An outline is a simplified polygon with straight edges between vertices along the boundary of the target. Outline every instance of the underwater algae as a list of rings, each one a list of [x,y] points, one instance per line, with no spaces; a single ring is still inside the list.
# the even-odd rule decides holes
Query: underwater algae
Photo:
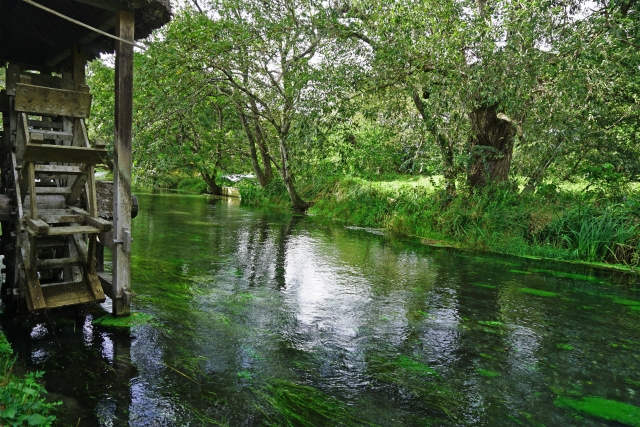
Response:
[[[518,290],[521,292],[537,296],[546,297],[554,297],[558,296],[558,294],[554,292],[553,292],[538,290],[530,288],[519,288]]]
[[[502,375],[501,374],[497,372],[480,368],[477,368],[476,371],[479,375],[490,378],[498,377]]]
[[[137,325],[148,324],[155,318],[149,314],[138,312],[133,312],[130,316],[126,317],[119,318],[115,318],[108,314],[105,315],[93,320],[92,324],[106,327],[115,328],[129,328],[132,326]]]
[[[607,420],[612,421],[616,421],[631,426],[640,427],[640,408],[626,403],[594,396],[588,396],[578,400],[562,397],[558,397],[554,402],[555,405],[562,408],[570,408],[582,413]]]

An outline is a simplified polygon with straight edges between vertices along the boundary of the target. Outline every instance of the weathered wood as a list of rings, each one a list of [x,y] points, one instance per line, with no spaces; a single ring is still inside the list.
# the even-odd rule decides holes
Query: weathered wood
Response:
[[[77,226],[49,227],[49,236],[59,235],[80,234],[96,234],[100,232],[97,228],[88,226],[75,225]]]
[[[49,225],[42,219],[35,219],[27,217],[25,220],[31,234],[38,235],[44,235],[48,234],[49,229]]]
[[[75,177],[75,179],[70,188],[71,190],[69,194],[66,199],[66,202],[69,206],[75,204],[82,191],[82,190],[86,183],[88,178],[88,174],[90,170],[90,165],[83,165],[83,172]]]
[[[30,196],[30,215],[32,219],[37,219],[37,203],[35,175],[34,164],[33,162],[29,162],[28,165],[29,194]]]
[[[29,119],[28,121],[28,125],[32,127],[46,128],[49,129],[62,129],[63,125],[61,122],[49,121],[33,120]]]
[[[28,73],[30,72],[21,71],[19,67],[11,63],[6,72],[6,85],[7,95],[16,96],[16,87],[20,82],[21,76],[26,76],[31,78],[31,84],[37,86],[59,89],[63,89],[63,79],[59,77],[44,74]]]
[[[15,191],[16,191],[16,195],[18,214],[18,218],[23,218],[22,195],[26,190],[22,186],[22,184],[16,186]],[[13,172],[15,182],[20,183],[19,174],[17,167],[16,154],[12,152],[11,157]]]
[[[48,286],[41,290],[46,300],[46,308],[56,308],[92,302],[94,299],[89,293],[84,283],[82,281],[77,283],[66,284],[55,286]]]
[[[20,233],[20,247],[23,265],[26,278],[26,296],[31,309],[33,311],[41,310],[46,308],[45,299],[43,295],[39,280],[35,271],[34,265],[32,266],[30,255],[34,249],[31,245],[31,239],[24,233]]]
[[[40,209],[38,217],[48,224],[75,223],[84,224],[85,216],[74,212],[63,209],[54,209],[44,210]]]
[[[128,9],[126,3],[114,0],[73,0],[79,3],[82,3],[97,7],[114,12],[120,10],[124,10]]]
[[[106,155],[106,150],[86,147],[63,146],[43,144],[27,144],[23,157],[24,161],[72,163],[82,163],[99,164]]]
[[[68,47],[60,50],[48,56],[45,65],[49,67],[53,67],[72,54],[72,49]],[[107,12],[97,21],[103,23],[99,25],[96,28],[102,31],[107,31],[112,29],[115,24],[115,19],[113,13]],[[87,31],[86,35],[77,40],[77,44],[86,45],[101,36],[99,33],[91,31]]]
[[[79,257],[83,264],[89,264],[89,253],[87,245],[84,239],[79,234],[75,234],[70,236],[73,241],[73,245]]]
[[[41,195],[39,194],[46,195],[67,195],[71,193],[71,192],[70,188],[66,187],[35,187],[36,194]]]
[[[31,139],[32,141],[36,139],[41,140],[60,140],[71,141],[74,135],[73,134],[61,131],[43,130],[35,129],[30,130]]]
[[[80,208],[71,206],[69,210],[77,213],[84,216],[84,222],[88,225],[90,225],[98,229],[102,232],[110,231],[112,227],[112,223],[111,222],[98,217],[91,217],[90,213]]]
[[[32,114],[54,116],[67,116],[85,118],[89,117],[90,112],[92,95],[88,93],[21,84],[16,84],[15,107],[16,111]]]
[[[113,257],[113,299],[112,314],[117,317],[129,315],[130,311],[129,299],[130,277],[130,253],[125,250],[129,245],[122,240],[130,235],[131,225],[131,177],[132,159],[131,155],[132,127],[133,46],[120,41],[116,41],[115,86],[115,100],[114,170],[114,237],[117,242]],[[132,13],[120,9],[116,14],[116,26],[115,35],[123,39],[134,41],[134,17]]]
[[[71,265],[80,263],[80,259],[77,257],[68,257],[66,258],[53,258],[49,259],[37,260],[36,264],[36,268],[39,270],[56,269],[66,267]]]
[[[79,44],[75,44],[72,48],[73,66],[73,70],[74,90],[79,90],[79,87],[85,85],[85,72],[86,58],[85,49],[83,45]]]
[[[50,173],[70,175],[74,175],[82,173],[82,169],[81,166],[73,166],[51,165],[43,165],[35,164],[35,173]]]
[[[113,281],[112,276],[104,272],[98,272],[97,275],[99,279],[102,286],[103,292],[108,296],[113,299],[112,293],[113,289],[113,285],[112,283]]]
[[[115,247],[113,236],[113,231],[111,230],[112,231],[102,232],[98,235],[99,243],[104,246],[114,251]]]
[[[28,122],[27,115],[23,113],[16,117],[19,122],[17,125],[15,137],[16,148],[15,152],[16,152],[17,159],[22,166],[24,152],[28,143],[30,139],[30,132],[28,128]]]

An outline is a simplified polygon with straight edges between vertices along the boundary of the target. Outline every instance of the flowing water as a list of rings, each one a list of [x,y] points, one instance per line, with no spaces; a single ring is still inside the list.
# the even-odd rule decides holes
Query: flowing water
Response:
[[[134,221],[132,266],[134,291],[132,328],[120,329],[95,321],[104,315],[102,307],[90,307],[87,315],[76,320],[48,318],[22,329],[3,318],[3,327],[26,369],[46,371],[44,379],[53,399],[62,400],[61,425],[84,426],[256,426],[260,425],[501,426],[567,426],[640,425],[640,289],[635,276],[586,269],[582,267],[431,247],[411,239],[396,238],[374,230],[354,228],[305,216],[240,207],[232,201],[172,194],[139,194],[141,213]]]

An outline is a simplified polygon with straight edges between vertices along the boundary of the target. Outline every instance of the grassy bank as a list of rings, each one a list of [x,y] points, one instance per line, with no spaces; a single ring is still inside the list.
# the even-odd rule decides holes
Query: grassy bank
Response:
[[[43,372],[33,372],[20,377],[15,375],[13,370],[15,359],[12,349],[4,335],[0,330],[0,426],[52,426],[56,418],[53,413],[58,403],[47,402],[45,396],[47,392],[40,383]]]
[[[514,255],[628,266],[632,268],[638,265],[640,249],[640,192],[627,187],[624,192],[608,193],[598,190],[582,191],[550,185],[540,187],[535,193],[521,193],[515,184],[487,188],[470,193],[462,191],[455,197],[448,197],[436,179],[395,176],[386,179],[368,180],[350,177],[344,177],[299,183],[298,188],[304,199],[314,202],[309,214],[323,216],[357,226],[389,229],[394,232],[460,247],[484,250]],[[281,182],[277,181],[263,189],[248,181],[240,186],[244,204],[288,206],[287,192]]]

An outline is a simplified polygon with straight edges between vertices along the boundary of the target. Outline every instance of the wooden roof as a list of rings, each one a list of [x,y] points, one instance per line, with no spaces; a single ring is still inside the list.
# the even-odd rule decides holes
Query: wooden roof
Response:
[[[8,62],[28,65],[41,71],[52,71],[57,72],[70,71],[72,67],[70,58],[71,46],[77,43],[85,46],[87,60],[93,59],[101,53],[109,53],[114,51],[114,40],[68,21],[20,0],[0,0],[0,66]],[[152,30],[160,27],[170,20],[171,12],[169,0],[33,0],[41,5],[61,13],[66,16],[113,35],[115,24],[115,11],[124,9],[133,12],[135,17],[135,40],[142,39],[151,34]]]

